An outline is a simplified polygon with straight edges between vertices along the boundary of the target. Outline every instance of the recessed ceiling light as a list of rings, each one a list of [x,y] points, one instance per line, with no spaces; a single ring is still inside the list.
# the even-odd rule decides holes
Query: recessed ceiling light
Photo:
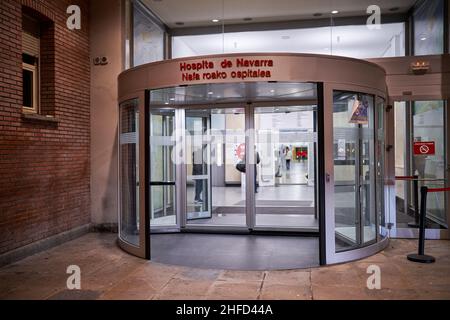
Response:
[[[215,93],[212,92],[208,92],[208,95],[213,95]]]
[[[175,101],[175,98],[170,98],[171,101]]]
[[[338,10],[335,10],[331,11],[331,14],[337,14],[340,12]]]
[[[399,10],[399,7],[393,7],[389,9],[389,11],[394,12]]]
[[[427,39],[427,37],[423,36],[419,39],[422,41],[428,40]]]
[[[176,25],[183,26],[184,24],[184,22],[175,22]]]
[[[313,16],[316,17],[320,17],[324,14],[320,13],[314,13]]]
[[[272,93],[274,93],[276,91],[273,89],[269,91]]]
[[[212,22],[215,23],[219,22],[221,20],[215,19],[213,19]]]
[[[249,17],[245,17],[247,18],[243,18],[243,21],[252,21],[253,19]]]
[[[169,102],[165,102],[165,105],[169,105]]]
[[[283,36],[282,35],[281,39],[286,40],[290,39],[290,36],[285,36],[287,35]]]

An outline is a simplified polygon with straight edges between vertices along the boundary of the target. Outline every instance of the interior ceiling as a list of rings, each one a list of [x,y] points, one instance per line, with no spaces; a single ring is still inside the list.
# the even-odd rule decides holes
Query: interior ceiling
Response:
[[[223,22],[228,24],[282,21],[314,19],[330,17],[332,10],[340,11],[335,17],[364,16],[368,7],[375,4],[381,7],[382,13],[403,13],[408,11],[417,0],[187,0],[183,1],[177,0],[141,0],[170,28],[209,26],[219,25]],[[217,23],[211,21],[218,18],[221,22]],[[323,16],[313,16],[318,13]],[[248,17],[251,21],[244,21]],[[395,11],[389,10],[397,7]]]

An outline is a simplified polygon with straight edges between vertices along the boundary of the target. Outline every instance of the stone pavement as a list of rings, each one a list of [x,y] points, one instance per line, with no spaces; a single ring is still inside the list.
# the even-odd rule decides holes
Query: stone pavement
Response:
[[[450,241],[427,241],[426,252],[436,257],[437,263],[429,265],[418,264],[407,261],[405,255],[416,250],[417,240],[392,239],[386,250],[366,259],[339,265],[307,269],[280,271],[236,271],[197,269],[159,264],[134,257],[122,251],[116,244],[116,235],[91,233],[84,236],[0,269],[0,299],[187,299],[192,300],[215,299],[225,300],[242,299],[428,299],[450,299]],[[78,265],[81,269],[81,291],[69,291],[66,286],[67,277],[66,270],[69,265]],[[381,269],[381,290],[369,290],[366,286],[368,265],[378,265]]]

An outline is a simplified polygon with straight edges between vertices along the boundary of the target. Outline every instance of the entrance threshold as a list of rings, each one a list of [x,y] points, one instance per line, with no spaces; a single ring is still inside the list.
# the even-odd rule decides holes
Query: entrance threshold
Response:
[[[253,271],[301,269],[319,266],[319,239],[315,237],[303,237],[293,236],[247,234],[247,235],[185,233],[178,233],[174,234],[152,234],[151,238],[152,262],[197,268],[206,269],[236,270]]]

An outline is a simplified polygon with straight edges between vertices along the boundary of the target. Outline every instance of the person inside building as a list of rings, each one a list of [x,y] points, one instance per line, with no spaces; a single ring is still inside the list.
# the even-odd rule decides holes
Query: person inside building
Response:
[[[286,147],[286,153],[285,157],[286,163],[286,168],[289,172],[290,171],[290,167],[292,158],[292,152],[290,148],[288,147]]]
[[[196,147],[198,148],[194,148],[193,156],[193,160],[192,175],[195,176],[203,175],[204,173],[203,152],[202,148]],[[195,195],[194,200],[195,204],[199,204],[203,203],[203,201],[201,197],[203,189],[203,179],[196,179],[194,180],[195,186]]]

